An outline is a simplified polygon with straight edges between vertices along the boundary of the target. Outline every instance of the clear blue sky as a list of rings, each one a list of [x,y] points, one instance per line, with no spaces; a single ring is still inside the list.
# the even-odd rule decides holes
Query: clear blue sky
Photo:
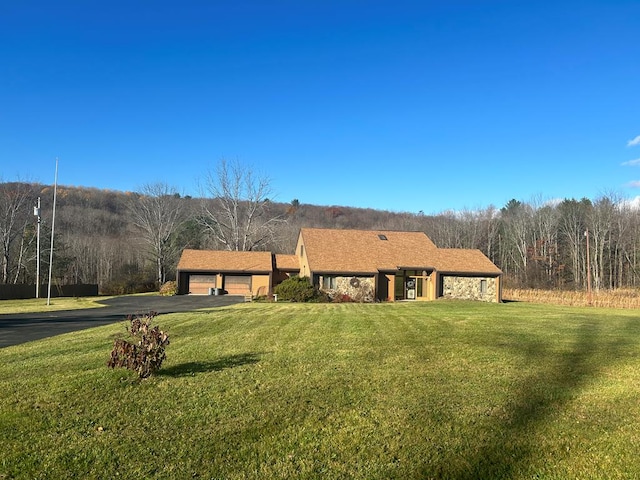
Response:
[[[640,0],[529,1],[499,0],[380,1],[372,0],[177,1],[3,0],[0,4],[0,179],[53,183],[56,156],[59,160],[59,184],[134,191],[145,183],[166,182],[185,194],[198,195],[198,178],[224,158],[239,161],[269,176],[276,201],[377,208],[386,210],[433,213],[451,209],[501,207],[510,199],[593,198],[612,191],[632,200],[640,191],[640,124]]]

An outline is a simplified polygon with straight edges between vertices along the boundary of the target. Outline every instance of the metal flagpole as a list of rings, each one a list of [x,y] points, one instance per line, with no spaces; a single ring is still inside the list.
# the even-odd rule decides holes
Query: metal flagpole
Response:
[[[54,188],[53,211],[52,219],[51,238],[49,269],[48,288],[47,305],[50,305],[52,273],[53,265],[54,240],[55,220],[57,190],[58,164],[58,159],[56,156],[56,164],[54,182]]]
[[[41,200],[39,196],[37,200],[37,205],[34,209],[34,213],[37,217],[37,245],[36,274],[35,297],[36,299],[39,298],[40,280],[40,241],[41,219]]]

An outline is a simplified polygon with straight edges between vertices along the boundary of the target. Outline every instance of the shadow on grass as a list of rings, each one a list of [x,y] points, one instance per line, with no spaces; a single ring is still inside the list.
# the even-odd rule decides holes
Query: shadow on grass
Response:
[[[597,323],[584,323],[578,327],[574,343],[561,351],[551,349],[544,343],[534,338],[524,342],[516,342],[500,346],[515,350],[532,364],[539,364],[540,368],[530,375],[522,378],[515,387],[511,400],[502,406],[502,414],[491,422],[489,435],[479,443],[472,442],[462,464],[455,462],[437,467],[437,478],[468,480],[483,478],[513,478],[522,474],[539,452],[538,438],[536,432],[567,406],[590,380],[596,377],[601,369],[617,363],[638,337],[639,326],[637,321],[628,321],[616,338],[608,340]],[[435,473],[429,468],[422,471],[428,478]]]
[[[229,355],[213,361],[205,362],[188,362],[161,369],[157,373],[157,375],[175,377],[192,376],[198,373],[208,373],[250,364],[254,364],[260,362],[260,354],[256,353],[243,353],[245,354]]]

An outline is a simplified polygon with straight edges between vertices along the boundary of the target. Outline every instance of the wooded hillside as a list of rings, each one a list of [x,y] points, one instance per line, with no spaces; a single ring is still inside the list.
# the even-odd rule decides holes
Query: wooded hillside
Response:
[[[336,206],[304,205],[293,199],[291,203],[262,202],[260,216],[279,219],[272,235],[254,249],[293,254],[300,227],[317,227],[424,231],[439,247],[478,248],[505,272],[506,286],[513,287],[584,289],[587,281],[587,230],[589,234],[589,262],[594,290],[638,286],[640,261],[640,212],[614,196],[604,196],[597,199],[569,199],[553,204],[512,200],[502,207],[491,206],[477,211],[448,212],[436,215],[413,214]],[[134,193],[59,186],[57,192],[53,276],[56,283],[98,283],[102,293],[123,293],[157,288],[158,281],[175,278],[175,266],[182,248],[224,248],[202,221],[204,203],[214,200],[183,197],[177,194],[156,195],[163,203],[151,203],[151,213],[163,211],[179,212],[176,225],[164,238],[151,238],[138,212],[150,197]],[[36,240],[37,220],[33,208],[41,197],[41,278],[48,276],[48,267],[53,200],[53,186],[6,181],[0,184],[0,283],[34,283],[36,273]]]

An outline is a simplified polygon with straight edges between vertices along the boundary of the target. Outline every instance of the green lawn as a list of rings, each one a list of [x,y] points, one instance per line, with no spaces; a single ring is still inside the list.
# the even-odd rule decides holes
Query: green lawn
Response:
[[[50,299],[48,306],[46,298],[12,300],[0,300],[0,314],[25,313],[45,312],[50,311],[70,310],[105,307],[97,302],[111,297],[58,297]]]
[[[157,376],[138,383],[131,372],[106,368],[114,335],[123,331],[123,324],[101,327],[0,350],[0,478],[178,478],[263,479],[280,478],[409,479],[413,478],[494,479],[640,478],[640,318],[636,311],[559,307],[521,303],[493,304],[439,301],[427,303],[366,304],[320,304],[250,303],[203,312],[158,316],[156,321],[172,335],[166,362]]]

